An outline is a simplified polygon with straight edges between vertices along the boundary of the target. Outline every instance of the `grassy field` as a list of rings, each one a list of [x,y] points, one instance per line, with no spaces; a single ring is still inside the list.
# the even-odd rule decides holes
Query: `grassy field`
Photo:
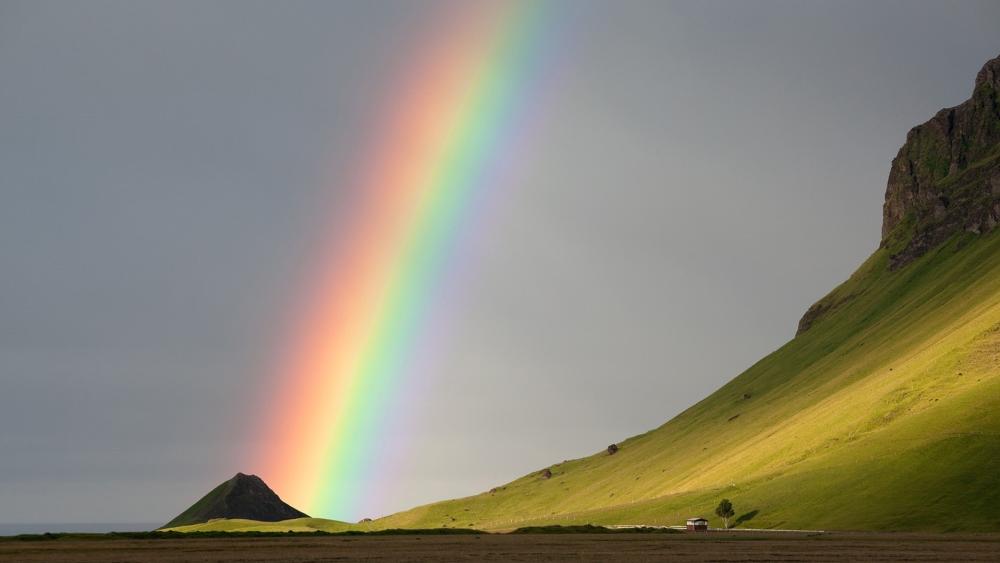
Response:
[[[312,532],[316,531],[331,532],[340,532],[358,528],[358,526],[338,521],[318,518],[299,518],[283,521],[278,523],[239,519],[214,519],[204,523],[164,528],[165,531],[194,532],[298,532]]]
[[[722,497],[733,499],[738,527],[860,530],[997,531],[1000,521],[1000,443],[1000,231],[984,236],[962,233],[898,272],[887,268],[889,250],[879,249],[853,276],[821,301],[830,310],[809,329],[697,404],[655,430],[621,442],[618,454],[601,453],[548,466],[552,476],[546,480],[538,471],[479,495],[426,505],[360,525],[354,529],[459,527],[494,530],[553,523],[673,525],[700,514],[720,526],[712,511]],[[209,523],[189,529],[342,529],[347,524],[312,519],[270,524],[242,521]]]
[[[603,453],[550,466],[551,480],[534,473],[481,495],[424,506],[376,521],[383,526],[471,526],[488,529],[547,522],[677,524],[693,514],[713,518],[713,507],[725,496],[736,505],[738,525],[752,527],[918,530],[1000,530],[1000,514],[989,509],[1000,502],[1000,349],[1000,235],[985,236],[960,235],[901,271],[887,271],[888,250],[879,250],[846,282],[824,299],[832,309],[808,330],[699,403],[657,429],[624,441],[617,455]]]

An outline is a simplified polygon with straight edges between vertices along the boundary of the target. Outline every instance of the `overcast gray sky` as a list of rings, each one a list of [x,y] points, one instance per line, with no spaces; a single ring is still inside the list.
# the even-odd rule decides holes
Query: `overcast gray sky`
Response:
[[[398,460],[389,494],[366,507],[371,517],[441,498],[476,493],[558,460],[586,455],[666,421],[792,337],[799,316],[876,248],[888,165],[910,127],[969,97],[977,69],[1000,52],[1000,2],[618,2],[580,3],[548,104],[532,128],[532,158],[517,163],[519,183],[503,193],[470,255],[439,365],[412,407],[409,455]],[[299,279],[336,211],[323,207],[344,184],[392,67],[411,52],[418,27],[447,7],[435,2],[264,2],[0,1],[0,522],[164,522],[237,470],[253,440],[248,431],[261,413],[252,395],[267,380]]]

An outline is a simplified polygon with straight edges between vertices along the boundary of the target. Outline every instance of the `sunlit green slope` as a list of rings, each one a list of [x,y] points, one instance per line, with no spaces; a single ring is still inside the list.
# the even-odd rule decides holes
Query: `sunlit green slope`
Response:
[[[900,271],[887,271],[888,250],[880,250],[832,295],[849,298],[811,328],[696,405],[659,428],[621,443],[617,455],[600,454],[551,466],[551,479],[537,472],[481,495],[428,505],[375,521],[382,527],[473,526],[477,528],[507,528],[537,522],[582,522],[639,524],[678,524],[691,515],[710,516],[720,497],[732,498],[744,527],[1000,530],[1000,512],[992,509],[1000,503],[1000,237],[996,232],[985,237],[962,234]]]
[[[438,527],[513,528],[531,523],[678,524],[693,514],[713,518],[712,510],[722,496],[733,500],[741,526],[821,529],[998,530],[1000,525],[1000,409],[1000,230],[986,236],[962,234],[898,272],[887,271],[888,250],[880,250],[826,300],[848,299],[811,328],[696,405],[659,428],[621,443],[617,455],[605,452],[551,466],[552,478],[544,478],[539,471],[486,493],[424,506],[374,521],[363,528]],[[341,530],[345,524],[313,519],[270,523],[215,521],[181,530]]]
[[[686,517],[702,515],[721,525],[712,510],[723,496],[733,500],[737,526],[766,528],[1000,531],[1000,390],[1000,56],[986,64],[977,77],[972,98],[911,130],[889,173],[881,246],[849,279],[810,308],[793,340],[661,427],[622,442],[616,455],[603,451],[585,458],[559,463],[478,495],[419,507],[364,524],[364,529],[458,527],[502,529],[542,523],[681,524]]]
[[[547,522],[646,524],[678,524],[691,515],[714,517],[713,509],[724,496],[735,502],[738,526],[751,527],[940,530],[1000,530],[1000,440],[1000,115],[1000,57],[987,62],[976,78],[973,96],[961,105],[945,109],[910,131],[889,172],[880,247],[849,279],[809,309],[800,326],[801,334],[711,395],[657,429],[623,442],[614,456],[606,452],[554,465],[480,495],[423,506],[376,521],[381,526],[505,528]]]

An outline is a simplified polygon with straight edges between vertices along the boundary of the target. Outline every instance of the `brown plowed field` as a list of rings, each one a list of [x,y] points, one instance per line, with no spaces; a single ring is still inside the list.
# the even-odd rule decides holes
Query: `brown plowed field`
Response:
[[[680,561],[1000,561],[1000,535],[954,535],[855,533],[796,534],[707,533],[703,534],[610,534],[438,536],[394,536],[174,539],[65,539],[49,541],[0,541],[0,560],[23,562],[157,562],[180,561],[207,562],[263,561],[272,562],[386,561]]]

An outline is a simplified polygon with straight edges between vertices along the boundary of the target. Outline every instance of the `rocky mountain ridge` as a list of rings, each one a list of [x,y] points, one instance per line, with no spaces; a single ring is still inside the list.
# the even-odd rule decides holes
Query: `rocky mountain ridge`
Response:
[[[972,97],[958,106],[942,109],[928,121],[911,129],[892,163],[886,187],[880,247],[890,251],[889,269],[894,271],[904,267],[961,231],[984,235],[1000,225],[1000,55],[985,64],[976,76]],[[835,296],[831,294],[814,304],[800,320],[797,334],[805,332],[821,317],[852,297],[848,295]]]
[[[960,230],[978,233],[991,231],[1000,221],[1000,168],[997,157],[1000,146],[1000,56],[986,63],[977,76],[972,97],[958,106],[941,110],[929,121],[910,130],[906,141],[893,161],[888,181],[883,211],[882,246],[888,248],[895,244],[899,246],[891,262],[891,269],[902,267]]]

